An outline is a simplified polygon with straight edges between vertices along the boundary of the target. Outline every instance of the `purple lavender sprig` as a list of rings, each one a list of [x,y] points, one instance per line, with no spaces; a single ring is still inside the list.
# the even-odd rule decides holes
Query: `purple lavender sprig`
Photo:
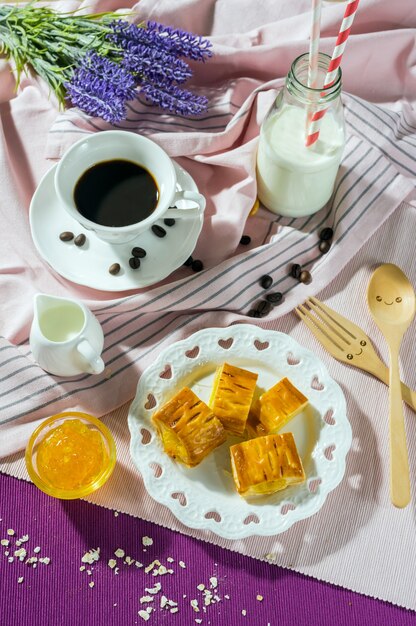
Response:
[[[127,102],[141,92],[149,102],[175,114],[183,116],[201,115],[207,109],[207,99],[180,87],[192,74],[191,68],[180,56],[197,61],[203,61],[212,56],[211,44],[207,39],[186,32],[149,21],[146,26],[140,27],[122,20],[110,22],[106,38],[110,43],[111,49],[106,51],[107,59],[96,53],[87,53],[75,68],[71,78],[65,85],[71,103],[91,115],[100,117],[113,124],[127,117]]]
[[[112,34],[108,38],[119,44],[124,41],[129,41],[162,50],[177,57],[184,57],[193,60],[203,62],[212,57],[211,42],[204,38],[185,31],[160,24],[152,21],[148,21],[145,28],[140,27],[122,20],[119,20],[112,23]]]
[[[140,90],[148,101],[167,111],[174,112],[182,116],[196,116],[201,114],[206,111],[208,102],[206,97],[202,96],[198,96],[187,90],[182,89],[174,85],[155,85],[147,82],[142,85]]]
[[[161,45],[171,52],[179,56],[183,56],[189,59],[203,62],[211,57],[212,53],[211,49],[212,45],[210,41],[206,39],[180,29],[176,29],[154,22],[149,21],[147,24],[147,33],[157,45]]]
[[[166,80],[172,82],[179,84],[183,83],[193,74],[190,68],[184,61],[157,48],[151,48],[143,44],[139,44],[129,41],[126,46],[122,64],[128,71],[135,75],[139,75],[142,81],[148,79],[153,82],[162,82]]]
[[[95,117],[100,117],[106,121],[112,123],[120,121],[126,117],[126,103],[135,97],[136,80],[132,74],[119,64],[92,52],[88,52],[83,58],[74,72],[71,81],[66,82],[67,95],[73,105]]]

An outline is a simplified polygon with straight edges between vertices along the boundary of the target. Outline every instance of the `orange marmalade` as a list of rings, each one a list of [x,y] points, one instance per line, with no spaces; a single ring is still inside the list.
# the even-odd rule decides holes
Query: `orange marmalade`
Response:
[[[39,477],[52,487],[65,490],[75,490],[89,485],[98,477],[108,464],[109,460],[107,450],[103,441],[101,433],[96,430],[91,429],[79,419],[68,419],[50,431],[38,445],[36,464]]]

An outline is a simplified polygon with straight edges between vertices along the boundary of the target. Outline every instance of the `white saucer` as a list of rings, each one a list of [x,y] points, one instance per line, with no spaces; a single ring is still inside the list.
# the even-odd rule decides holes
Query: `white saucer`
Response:
[[[203,214],[191,219],[177,219],[174,225],[170,227],[163,224],[163,219],[157,222],[168,232],[164,238],[158,238],[150,229],[126,244],[110,244],[99,239],[94,233],[87,231],[75,220],[69,216],[59,203],[55,193],[54,182],[55,165],[42,178],[32,198],[29,215],[32,238],[39,253],[58,274],[75,283],[100,290],[115,292],[142,288],[160,281],[182,265],[193,251],[202,228]],[[177,176],[177,188],[198,191],[196,184],[190,175],[176,163],[174,163]],[[146,250],[146,257],[142,259],[140,268],[134,270],[128,265],[132,249],[135,245]],[[58,236],[64,231],[72,231],[75,236],[83,232],[88,239],[82,247],[77,247],[73,241],[62,242]],[[114,263],[120,263],[121,269],[117,275],[111,275],[108,268]],[[181,200],[184,206],[188,204],[193,205],[190,201]]]

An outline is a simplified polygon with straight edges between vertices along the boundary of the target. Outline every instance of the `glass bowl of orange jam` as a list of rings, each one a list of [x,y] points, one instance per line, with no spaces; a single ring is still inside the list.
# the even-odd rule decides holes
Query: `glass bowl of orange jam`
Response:
[[[57,414],[43,421],[32,434],[26,449],[25,458],[27,469],[31,479],[37,487],[47,494],[62,499],[74,499],[84,497],[102,486],[110,476],[116,463],[116,449],[114,440],[110,431],[101,421],[90,415],[76,411]]]

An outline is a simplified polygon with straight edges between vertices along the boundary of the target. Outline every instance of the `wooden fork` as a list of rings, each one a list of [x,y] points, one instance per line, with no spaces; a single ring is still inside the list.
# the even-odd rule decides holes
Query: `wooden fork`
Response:
[[[385,384],[389,385],[389,370],[376,353],[369,337],[356,325],[314,297],[310,297],[304,304],[295,309],[296,313],[330,354],[339,361],[366,371],[379,379]],[[401,381],[402,399],[416,412],[416,393]]]

